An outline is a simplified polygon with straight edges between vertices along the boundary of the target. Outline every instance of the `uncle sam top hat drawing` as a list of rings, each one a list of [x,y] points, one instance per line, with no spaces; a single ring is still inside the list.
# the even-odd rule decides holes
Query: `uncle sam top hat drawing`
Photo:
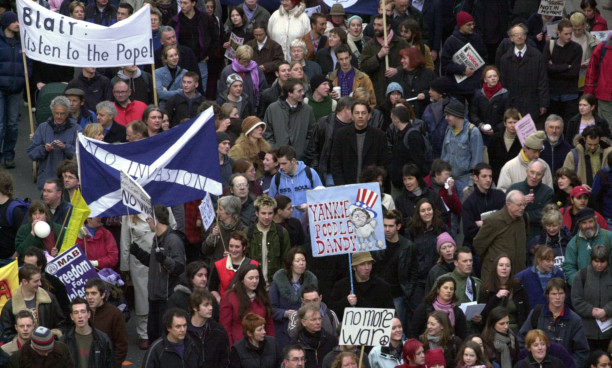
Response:
[[[371,219],[376,218],[377,214],[373,209],[373,208],[379,197],[379,195],[369,189],[358,189],[357,196],[355,204],[349,206],[349,211],[351,214],[354,210],[359,209],[365,210],[369,214]]]

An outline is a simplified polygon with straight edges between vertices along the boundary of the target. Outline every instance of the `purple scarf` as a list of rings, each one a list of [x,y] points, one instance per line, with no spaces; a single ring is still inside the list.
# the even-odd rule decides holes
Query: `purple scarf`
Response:
[[[453,327],[455,326],[455,318],[454,311],[455,303],[444,303],[440,302],[439,298],[437,296],[434,302],[433,301],[433,306],[435,310],[442,311],[448,314],[450,320]]]
[[[251,103],[255,103],[259,98],[259,77],[258,73],[259,71],[258,64],[254,61],[252,59],[247,67],[245,67],[237,61],[236,57],[232,62],[232,69],[238,73],[241,74],[248,72],[250,73],[251,78],[253,86],[254,93],[256,101],[251,101]]]

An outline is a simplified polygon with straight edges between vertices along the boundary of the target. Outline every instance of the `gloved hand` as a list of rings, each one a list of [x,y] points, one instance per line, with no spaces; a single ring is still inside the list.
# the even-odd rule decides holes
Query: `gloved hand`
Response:
[[[131,243],[130,246],[130,254],[131,254],[135,255],[140,249],[140,247],[135,243]]]
[[[165,251],[163,248],[156,248],[155,251],[155,256],[158,262],[161,263],[165,260],[166,256]]]

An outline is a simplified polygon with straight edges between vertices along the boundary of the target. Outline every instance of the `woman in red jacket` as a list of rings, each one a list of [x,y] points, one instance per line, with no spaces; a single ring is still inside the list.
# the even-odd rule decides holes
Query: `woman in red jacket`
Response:
[[[263,317],[266,321],[265,329],[268,336],[275,336],[272,315],[272,308],[269,297],[265,289],[265,283],[260,268],[251,264],[249,264],[238,272],[238,278],[233,286],[222,299],[220,305],[220,321],[228,333],[230,345],[232,345],[244,337],[242,329],[242,319],[248,313],[254,313]]]
[[[109,230],[103,227],[102,224],[101,218],[97,217],[87,219],[84,227],[87,233],[84,238],[78,238],[77,243],[81,249],[85,252],[87,257],[95,268],[99,269],[108,268],[112,268],[116,266],[118,262],[118,248],[115,239]]]

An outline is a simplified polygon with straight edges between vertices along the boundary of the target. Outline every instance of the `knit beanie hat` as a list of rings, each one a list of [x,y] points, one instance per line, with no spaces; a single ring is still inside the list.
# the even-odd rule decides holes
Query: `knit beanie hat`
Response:
[[[466,109],[465,108],[465,104],[457,100],[453,99],[446,105],[444,109],[444,113],[450,115],[462,118],[464,118]]]
[[[242,123],[242,132],[247,136],[256,128],[262,124],[265,132],[266,127],[266,124],[258,118],[254,116],[250,116],[246,118],[245,118]]]
[[[218,144],[219,144],[224,141],[230,141],[230,137],[229,136],[226,132],[221,131],[217,131],[219,132],[216,132],[217,140]]]
[[[320,74],[318,74],[313,76],[310,80],[310,91],[314,92],[320,85],[326,82],[330,82],[326,77]]]
[[[31,342],[32,347],[38,350],[43,351],[51,351],[54,346],[54,337],[50,329],[42,326],[38,326],[34,331],[32,335]]]
[[[403,97],[404,93],[402,86],[399,83],[395,82],[391,82],[387,87],[386,92],[386,96],[389,96],[392,92],[397,91],[398,91]]]
[[[542,150],[543,148],[543,143],[546,138],[546,136],[545,132],[540,130],[535,132],[531,134],[526,138],[525,137],[524,146],[526,147],[535,150]]]
[[[238,82],[244,83],[242,78],[239,74],[235,73],[231,73],[226,79],[226,84],[229,89],[231,87],[233,83]]]
[[[425,354],[425,362],[427,367],[432,367],[436,365],[441,365],[446,368],[445,358],[444,357],[444,353],[442,349],[431,349],[433,350],[428,350]]]
[[[430,87],[431,89],[440,94],[444,95],[448,94],[448,93],[450,89],[450,82],[448,78],[444,77],[439,77],[431,82]]]
[[[457,27],[460,28],[467,23],[472,22],[474,22],[474,18],[468,13],[464,11],[462,11],[457,14],[456,19],[457,23]]]
[[[18,22],[18,18],[17,14],[11,11],[7,11],[2,14],[1,19],[1,23],[3,28],[6,28],[15,22]]]
[[[452,243],[456,248],[456,242],[448,232],[444,232],[437,237],[437,243],[436,247],[438,254],[440,251],[440,249],[442,245],[448,243]]]

